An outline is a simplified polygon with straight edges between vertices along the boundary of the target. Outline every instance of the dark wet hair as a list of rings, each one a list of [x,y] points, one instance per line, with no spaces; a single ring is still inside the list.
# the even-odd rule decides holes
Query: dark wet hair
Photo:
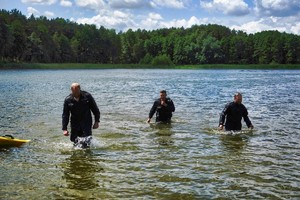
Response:
[[[166,94],[167,93],[166,90],[161,90],[160,93],[162,93]]]

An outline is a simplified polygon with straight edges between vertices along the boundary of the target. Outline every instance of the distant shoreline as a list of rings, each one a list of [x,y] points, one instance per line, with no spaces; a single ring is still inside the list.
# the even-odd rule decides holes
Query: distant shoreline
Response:
[[[300,70],[300,64],[264,64],[266,65],[258,64],[213,64],[191,65],[184,65],[162,66],[145,65],[139,64],[100,64],[78,63],[0,63],[0,70],[7,69],[21,69],[19,70],[26,69],[64,69],[258,69],[267,70],[265,69],[273,70],[271,69],[278,70]]]

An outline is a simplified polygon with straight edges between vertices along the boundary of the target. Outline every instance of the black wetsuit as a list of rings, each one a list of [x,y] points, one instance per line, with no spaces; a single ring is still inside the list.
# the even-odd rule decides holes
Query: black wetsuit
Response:
[[[79,101],[75,100],[73,95],[71,94],[65,98],[62,117],[62,130],[67,130],[67,128],[69,121],[70,113],[71,115],[71,133],[70,140],[74,142],[77,137],[77,136],[82,137],[84,137],[92,135],[92,121],[91,110],[95,117],[95,122],[99,122],[100,118],[100,112],[94,99],[90,93],[83,91],[82,90],[80,96]]]
[[[167,106],[165,106],[161,105],[161,99],[157,99],[154,103],[149,113],[149,118],[151,119],[156,111],[156,122],[170,122],[172,117],[172,112],[176,111],[175,110],[175,107],[173,102],[170,98],[166,98],[165,104],[166,102]]]
[[[248,127],[248,128],[252,125],[250,120],[248,117],[248,112],[246,108],[243,104],[239,104],[234,102],[227,103],[220,115],[219,124],[219,125],[223,125],[226,117],[225,128],[226,131],[234,130],[241,130],[242,126],[241,121],[243,117],[245,122]]]

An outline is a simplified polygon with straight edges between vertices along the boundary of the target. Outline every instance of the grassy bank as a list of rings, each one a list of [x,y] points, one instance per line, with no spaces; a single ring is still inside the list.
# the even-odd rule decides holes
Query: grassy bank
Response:
[[[0,62],[0,69],[290,69],[288,70],[296,69],[300,69],[300,64],[296,65],[290,65],[292,64],[286,65],[277,64],[263,65],[256,64],[250,65],[226,64],[216,64],[194,65],[186,65],[162,66],[143,65],[137,64],[91,64],[85,63],[87,64],[81,63],[52,63],[48,64],[42,63],[7,63],[1,64]]]
[[[204,65],[190,65],[176,66],[173,68],[180,69],[277,69],[296,70],[300,70],[300,64],[296,65],[288,64],[268,64],[270,65],[264,64],[222,64],[206,64]]]

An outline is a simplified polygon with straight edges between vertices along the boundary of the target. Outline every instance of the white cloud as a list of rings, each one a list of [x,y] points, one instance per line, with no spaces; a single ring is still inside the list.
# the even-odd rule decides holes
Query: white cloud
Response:
[[[49,11],[45,11],[44,14],[47,18],[53,18],[54,17],[54,13]]]
[[[249,14],[247,16],[239,17],[231,17],[221,18],[215,17],[205,18],[207,17],[200,18],[196,15],[185,18],[183,17],[178,19],[174,18],[169,20],[164,19],[162,16],[168,16],[169,9],[186,8],[191,1],[191,0],[174,1],[156,0],[145,1],[143,0],[114,0],[110,1],[106,0],[75,0],[76,5],[84,12],[86,12],[85,8],[92,9],[96,13],[93,18],[83,17],[71,20],[84,24],[94,24],[98,27],[103,26],[110,29],[114,29],[118,31],[125,31],[129,29],[143,29],[150,30],[162,28],[181,27],[188,28],[194,25],[208,24],[209,23],[223,25],[232,29],[242,30],[248,33],[254,33],[266,30],[277,30],[283,32],[289,32],[299,34],[300,25],[300,14],[292,17],[268,16],[270,17],[255,16],[255,12],[247,5],[245,0],[210,0],[200,1],[201,6],[206,9],[224,13],[224,14],[238,16]],[[260,6],[264,6],[269,9],[274,8],[279,8],[281,4],[278,1],[282,2],[285,0],[255,0],[256,2],[260,1],[261,2]],[[162,7],[169,8],[162,12]],[[66,1],[71,1],[69,0],[62,0],[59,2]],[[151,4],[155,6],[151,8]],[[276,4],[271,4],[272,2]]]
[[[291,26],[291,33],[297,34],[300,35],[300,22],[296,23],[292,28]]]
[[[139,24],[139,27],[136,27],[136,29],[139,28],[143,29],[150,30],[161,28],[163,28],[163,27],[162,23],[161,23],[163,19],[160,14],[156,13],[149,13],[148,16],[144,16],[143,18],[145,18],[141,20]]]
[[[150,19],[157,20],[162,20],[163,19],[160,14],[156,13],[149,13],[149,15],[148,15]]]
[[[298,0],[255,0],[255,11],[261,16],[291,16],[300,12],[300,1]]]
[[[260,1],[259,1],[264,8],[269,9],[281,10],[289,8],[290,5],[296,3],[294,0],[294,2],[290,0],[262,0]]]
[[[162,24],[159,21],[151,19],[152,18],[147,18],[149,19],[142,20],[139,25],[139,27],[132,28],[134,29],[141,28],[139,29],[151,30],[160,29],[158,28],[163,28]]]
[[[32,15],[37,16],[41,13],[39,11],[32,7],[28,7],[27,9],[27,13],[28,15],[26,16],[31,16]]]
[[[176,27],[181,27],[188,28],[194,25],[196,25],[212,23],[211,19],[205,18],[200,19],[194,16],[193,16],[188,20],[184,19],[180,19],[164,22],[162,22],[163,26],[167,28]]]
[[[103,0],[75,0],[76,4],[80,7],[86,8],[98,11],[103,8],[104,8],[106,4],[105,3]]]
[[[266,30],[277,30],[281,32],[287,32],[296,34],[300,34],[300,20],[296,21],[294,17],[293,18],[275,17],[266,17],[255,21],[255,20],[244,23],[241,25],[234,25],[230,27],[231,29],[242,30],[248,33],[255,33],[260,32]]]
[[[32,7],[28,7],[27,10],[27,17],[31,17],[29,16],[34,15],[36,17],[42,16],[40,15],[46,16],[48,18],[52,18],[56,15],[52,12],[48,11],[46,11],[42,14],[41,13],[41,12],[36,9]]]
[[[248,14],[250,11],[249,5],[245,3],[244,0],[214,0],[210,2],[204,1],[200,1],[200,6],[205,9],[207,9],[213,11],[221,12],[224,14],[229,15],[240,16]]]
[[[103,11],[102,13],[91,18],[80,18],[76,20],[77,23],[88,24],[94,24],[99,27],[102,26],[106,27],[104,28],[109,28],[119,30],[125,30],[134,27],[136,27],[136,25],[133,19],[134,19],[134,16],[132,14],[119,11],[112,11],[114,12],[107,11]]]
[[[125,19],[130,16],[129,15],[129,14],[119,11],[114,11],[113,14],[114,17],[118,19]]]
[[[272,27],[267,25],[263,23],[263,19],[261,19],[257,21],[251,21],[241,25],[242,26],[234,25],[230,27],[231,29],[240,30],[244,31],[248,33],[254,33],[259,32],[263,30],[272,30]]]
[[[60,5],[64,7],[71,7],[73,5],[71,1],[65,0],[61,0]]]
[[[114,29],[118,31],[125,31],[129,29],[134,29],[132,30],[141,29],[150,30],[162,28],[181,27],[187,28],[193,25],[198,24],[203,24],[212,23],[211,19],[206,18],[204,19],[198,19],[194,16],[187,20],[183,19],[177,20],[165,21],[160,14],[156,13],[150,13],[146,15],[141,16],[131,14],[127,12],[115,11],[111,12],[106,10],[100,14],[91,18],[80,18],[76,20],[77,23],[86,24],[94,24],[98,27],[103,26],[106,28],[110,28]]]
[[[187,1],[181,0],[153,0],[149,3],[153,6],[151,7],[162,7],[173,8],[180,9],[185,8],[185,2]]]
[[[109,8],[109,7],[113,9],[130,9],[151,8],[157,8],[161,7],[172,8],[178,9],[185,8],[185,3],[190,0],[153,0],[149,1],[141,0],[113,0],[109,1],[99,0],[75,0],[75,1],[78,6],[96,10],[100,8]]]
[[[47,5],[51,5],[55,3],[56,3],[57,0],[24,0],[20,1],[23,3],[36,4]]]
[[[164,21],[161,19],[157,20],[159,19],[151,18],[149,15],[149,17],[141,21],[140,26],[139,28],[149,30],[153,30],[161,28],[170,28],[174,27],[181,28],[179,27],[189,28],[194,25],[207,24],[212,22],[211,19],[206,18],[198,19],[197,17],[193,16],[189,19],[188,20],[184,19],[180,19],[168,21]]]

